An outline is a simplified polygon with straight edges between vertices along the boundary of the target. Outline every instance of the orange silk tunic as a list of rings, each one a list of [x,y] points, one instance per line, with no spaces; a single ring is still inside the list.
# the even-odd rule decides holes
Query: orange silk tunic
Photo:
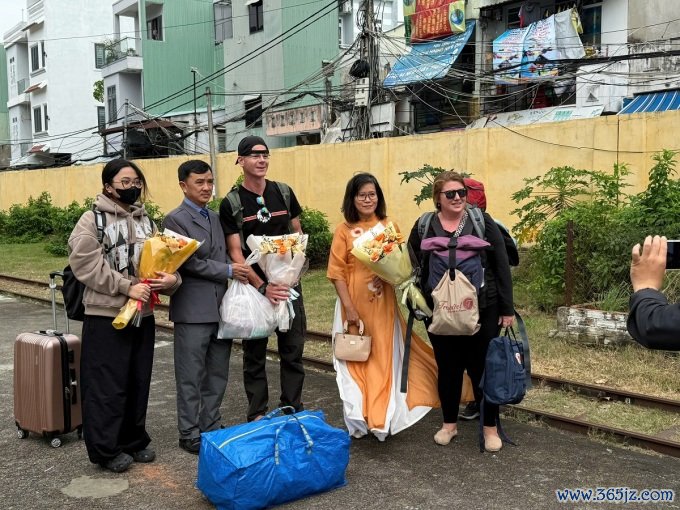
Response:
[[[375,428],[381,429],[386,427],[386,415],[392,389],[392,385],[401,383],[393,380],[393,357],[395,313],[398,313],[403,333],[407,328],[399,310],[393,285],[383,282],[382,291],[374,291],[371,284],[374,274],[351,254],[354,240],[379,222],[377,218],[350,225],[343,223],[337,226],[332,243],[327,273],[328,279],[344,281],[347,285],[352,302],[365,326],[365,334],[372,337],[371,354],[366,362],[347,362],[349,372],[363,394],[363,414],[369,430]],[[414,333],[412,337],[406,401],[409,409],[419,406],[439,407],[437,384],[437,368],[432,348]],[[381,222],[385,224],[390,220],[386,219]]]

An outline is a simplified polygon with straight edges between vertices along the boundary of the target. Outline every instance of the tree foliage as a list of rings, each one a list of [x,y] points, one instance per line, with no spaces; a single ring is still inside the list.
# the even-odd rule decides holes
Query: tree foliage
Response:
[[[673,238],[680,236],[680,184],[675,178],[675,152],[665,150],[654,156],[655,165],[649,170],[649,186],[642,192],[632,196],[624,193],[629,184],[624,180],[631,172],[626,164],[615,165],[612,174],[564,167],[553,168],[544,176],[525,180],[526,186],[512,196],[517,202],[526,201],[523,206],[514,211],[521,219],[513,230],[523,239],[537,241],[532,251],[531,275],[527,279],[535,304],[545,308],[551,308],[561,303],[564,297],[565,279],[571,278],[574,302],[590,302],[614,292],[619,296],[622,287],[629,288],[630,248],[649,234],[658,234]],[[572,273],[566,273],[568,224],[573,230]]]
[[[418,182],[422,185],[418,194],[414,195],[414,199],[417,205],[423,202],[432,200],[432,188],[434,181],[439,174],[449,170],[439,167],[434,167],[428,164],[426,164],[418,170],[400,172],[398,175],[402,175],[401,183],[408,183],[412,180]],[[465,177],[469,177],[471,174],[461,171],[460,174]]]
[[[104,103],[104,85],[103,78],[94,82],[93,87],[93,98],[100,103]]]

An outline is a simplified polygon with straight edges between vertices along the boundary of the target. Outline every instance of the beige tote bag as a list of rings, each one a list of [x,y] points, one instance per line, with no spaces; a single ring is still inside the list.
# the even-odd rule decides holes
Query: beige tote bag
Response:
[[[371,349],[371,337],[363,335],[364,331],[364,326],[363,321],[359,320],[359,335],[348,334],[348,324],[345,320],[343,327],[343,332],[336,333],[333,340],[333,348],[335,359],[346,361],[365,362],[369,357]]]
[[[448,270],[444,275],[432,293],[434,303],[433,320],[427,330],[431,333],[441,335],[454,335],[469,336],[475,334],[480,328],[479,319],[478,298],[476,289],[463,273],[456,269],[454,281],[450,279]]]

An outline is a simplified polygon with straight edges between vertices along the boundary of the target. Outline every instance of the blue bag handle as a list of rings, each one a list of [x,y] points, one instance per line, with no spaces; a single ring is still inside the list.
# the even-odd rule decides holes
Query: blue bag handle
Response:
[[[286,425],[293,422],[297,423],[304,437],[307,444],[306,448],[307,454],[311,454],[314,443],[306,428],[301,422],[298,417],[294,415],[290,415],[289,418],[278,427],[275,434],[275,453],[274,451],[275,464],[279,465],[280,461],[279,444],[278,438],[280,433]]]
[[[271,411],[264,416],[263,419],[271,419],[279,415],[279,414],[283,414],[286,410],[288,410],[292,411],[292,414],[296,412],[295,408],[291,406],[282,406]]]

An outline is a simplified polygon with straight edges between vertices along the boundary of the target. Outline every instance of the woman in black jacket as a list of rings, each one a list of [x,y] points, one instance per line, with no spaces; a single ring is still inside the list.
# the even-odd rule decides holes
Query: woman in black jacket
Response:
[[[471,336],[437,335],[428,332],[438,366],[438,387],[443,415],[443,425],[433,438],[437,444],[446,445],[457,435],[458,408],[463,382],[463,373],[466,369],[474,387],[479,387],[489,341],[498,335],[500,328],[512,326],[514,318],[512,283],[509,263],[502,235],[493,219],[484,212],[484,238],[491,246],[482,253],[482,265],[484,269],[484,282],[479,295],[480,330]],[[421,281],[427,282],[430,253],[420,249],[422,239],[435,236],[456,237],[466,235],[476,235],[466,201],[467,191],[462,176],[455,172],[443,172],[437,176],[433,184],[433,200],[437,211],[422,236],[418,231],[418,222],[414,225],[409,238],[409,244],[422,268]],[[499,451],[503,445],[497,431],[498,406],[486,404],[484,410],[484,442],[486,451]],[[426,298],[432,307],[432,297],[427,293]]]

